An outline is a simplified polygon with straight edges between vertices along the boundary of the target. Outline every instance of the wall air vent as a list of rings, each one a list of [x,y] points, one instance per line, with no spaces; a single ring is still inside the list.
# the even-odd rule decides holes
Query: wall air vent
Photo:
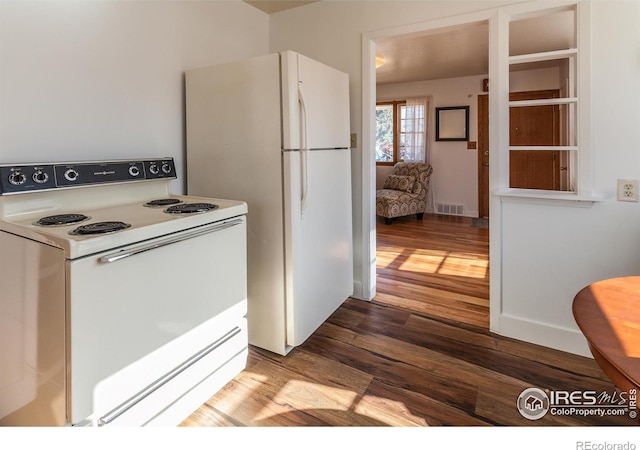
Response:
[[[436,213],[438,214],[451,215],[455,215],[460,216],[464,215],[464,206],[462,205],[447,204],[437,203],[436,206]]]

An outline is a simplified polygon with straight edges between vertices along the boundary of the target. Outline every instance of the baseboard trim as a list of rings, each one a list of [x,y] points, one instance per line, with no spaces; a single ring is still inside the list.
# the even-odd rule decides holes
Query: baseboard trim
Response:
[[[491,331],[503,336],[523,341],[582,356],[592,358],[586,339],[580,331],[551,325],[551,324],[533,321],[519,317],[503,314],[499,316],[499,329]]]

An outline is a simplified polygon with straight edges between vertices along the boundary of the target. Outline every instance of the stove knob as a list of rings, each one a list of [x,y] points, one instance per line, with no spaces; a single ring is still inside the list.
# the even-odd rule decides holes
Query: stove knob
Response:
[[[151,174],[156,175],[159,173],[159,169],[156,163],[151,163],[149,167],[149,170]]]
[[[15,185],[21,185],[25,183],[27,179],[26,175],[23,172],[19,171],[13,171],[9,176],[9,180],[10,184]]]
[[[36,170],[33,175],[32,177],[33,181],[39,184],[41,184],[46,183],[49,179],[49,175],[45,172],[41,170]]]
[[[140,170],[137,166],[133,165],[129,167],[129,174],[134,177],[138,176],[140,174]]]
[[[69,170],[65,171],[64,176],[68,181],[75,181],[78,177],[79,175],[77,171],[73,169],[67,169]]]
[[[171,172],[171,165],[168,163],[163,163],[162,166],[162,171],[166,174],[170,174]]]

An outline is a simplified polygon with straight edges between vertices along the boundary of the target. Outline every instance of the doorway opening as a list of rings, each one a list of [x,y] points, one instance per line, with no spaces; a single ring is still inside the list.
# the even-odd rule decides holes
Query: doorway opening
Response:
[[[428,162],[435,168],[430,187],[434,190],[434,211],[425,215],[421,222],[413,216],[395,219],[392,225],[386,225],[377,216],[374,221],[376,236],[376,261],[375,274],[377,289],[376,301],[436,316],[445,321],[489,329],[489,236],[488,221],[477,214],[476,147],[469,143],[477,140],[475,99],[482,91],[482,81],[488,74],[489,21],[483,18],[454,25],[438,26],[411,33],[399,33],[370,41],[379,65],[373,80],[370,101],[371,105],[400,103],[414,97],[430,97],[430,121],[428,125]],[[466,141],[435,141],[435,107],[465,106],[470,109],[471,119],[467,131],[469,135]],[[391,173],[393,164],[375,164],[374,190],[381,188],[387,175]],[[460,214],[437,212],[440,205],[456,205]],[[459,60],[467,61],[462,67]]]

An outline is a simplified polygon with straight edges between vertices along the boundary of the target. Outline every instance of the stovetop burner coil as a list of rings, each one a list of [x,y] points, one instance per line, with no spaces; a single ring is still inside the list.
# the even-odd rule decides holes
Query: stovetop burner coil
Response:
[[[90,219],[90,217],[82,214],[73,213],[69,214],[61,214],[44,217],[40,219],[34,223],[35,225],[46,226],[61,226],[79,223]]]
[[[149,207],[160,207],[178,204],[183,202],[181,200],[173,198],[165,198],[163,199],[159,199],[150,201],[144,204],[144,206]]]
[[[79,227],[70,232],[69,234],[76,235],[90,235],[111,233],[123,230],[130,227],[130,224],[118,221],[106,221],[104,222],[98,222],[85,225]]]
[[[218,208],[218,205],[213,204],[209,203],[185,203],[183,204],[175,205],[165,209],[165,212],[171,214],[181,214],[198,213],[210,211]]]

